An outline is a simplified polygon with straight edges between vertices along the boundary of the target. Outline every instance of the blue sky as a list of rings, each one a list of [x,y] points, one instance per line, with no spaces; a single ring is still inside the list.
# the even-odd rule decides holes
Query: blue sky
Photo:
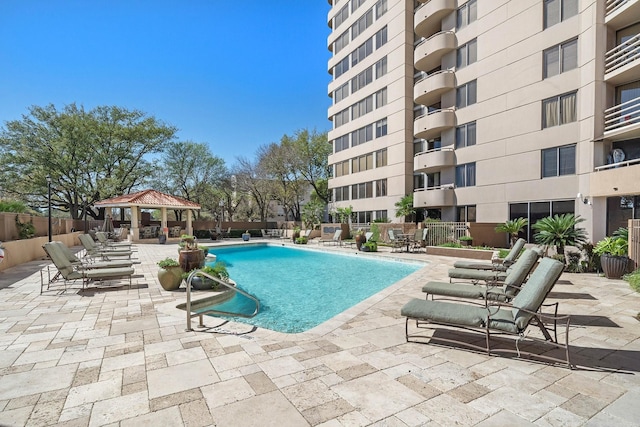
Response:
[[[329,130],[327,85],[330,77],[327,71],[328,2],[324,0],[170,0],[0,0],[0,127],[8,120],[20,119],[32,104],[42,106],[52,103],[59,108],[74,102],[89,109],[99,105],[114,105],[141,110],[179,128],[178,139],[207,143],[213,153],[231,165],[237,156],[254,157],[257,146],[279,141],[283,134],[291,134],[302,128]]]

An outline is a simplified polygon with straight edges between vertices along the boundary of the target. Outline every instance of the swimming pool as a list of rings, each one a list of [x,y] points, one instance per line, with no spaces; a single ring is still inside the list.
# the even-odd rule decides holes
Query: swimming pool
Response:
[[[211,248],[209,252],[216,255],[217,260],[226,263],[230,276],[240,288],[257,297],[260,302],[260,312],[253,318],[232,318],[238,321],[277,331],[291,333],[303,332],[320,324],[423,267],[422,263],[408,263],[357,255],[344,255],[314,250],[260,244],[221,248]],[[233,312],[252,312],[254,305],[243,297],[237,295],[226,303],[217,305],[216,309]]]

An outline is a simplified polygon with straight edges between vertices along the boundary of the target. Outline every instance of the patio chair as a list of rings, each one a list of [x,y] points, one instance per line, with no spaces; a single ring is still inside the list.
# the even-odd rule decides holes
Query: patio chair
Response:
[[[108,260],[116,258],[131,258],[133,252],[130,250],[119,250],[108,248],[103,248],[97,245],[94,241],[89,235],[85,234],[80,234],[78,237],[86,252],[85,256],[92,257],[99,257],[104,260]]]
[[[506,271],[507,268],[514,263],[520,254],[526,242],[523,238],[517,240],[507,255],[503,260],[497,260],[489,263],[487,262],[472,261],[466,260],[456,261],[453,266],[455,268],[463,268],[479,270],[491,270]]]
[[[390,244],[393,252],[397,250],[401,250],[405,243],[404,241],[405,240],[400,238],[397,232],[399,230],[389,229],[388,228],[387,234],[388,232],[389,242]]]
[[[411,252],[419,252],[423,250],[426,252],[426,238],[428,229],[416,229],[414,233],[413,239],[412,239],[410,248]]]
[[[73,282],[77,280],[82,280],[82,290],[90,283],[93,282],[113,280],[119,280],[125,278],[129,278],[129,287],[131,287],[131,278],[135,270],[131,267],[87,268],[80,266],[71,264],[60,250],[60,248],[57,244],[47,243],[42,247],[49,256],[54,265],[64,280],[65,286],[65,290],[67,282]],[[41,284],[41,293],[42,291],[42,282]]]
[[[540,310],[546,297],[563,272],[564,264],[551,258],[544,258],[519,293],[513,299],[511,304],[501,303],[492,303],[485,307],[476,306],[463,303],[412,299],[401,308],[401,315],[405,317],[405,335],[407,342],[420,342],[419,339],[426,339],[434,343],[440,342],[464,346],[476,350],[485,351],[489,355],[498,351],[503,352],[515,353],[519,356],[528,355],[555,362],[562,361],[572,368],[570,360],[569,335],[570,316],[557,316],[557,302],[553,314],[542,314]],[[416,320],[416,328],[424,330],[426,323],[464,329],[484,333],[485,337],[485,347],[474,344],[475,338],[466,336],[466,340],[455,339],[455,335],[450,338],[437,329],[430,337],[419,333],[409,334],[409,320]],[[526,337],[534,341],[544,342],[565,350],[565,359],[554,357],[552,353],[537,354],[521,349],[519,343]],[[507,335],[516,336],[515,349],[491,348],[491,333],[499,335]],[[564,323],[564,343],[559,342],[557,338],[558,322]],[[530,324],[540,329],[541,337],[528,334]]]
[[[335,230],[334,234],[331,240],[321,240],[324,246],[325,243],[330,243],[336,245],[341,246],[342,242],[342,238],[341,237],[342,233],[342,229],[339,229]]]
[[[516,296],[522,287],[527,277],[540,257],[540,252],[533,249],[527,249],[513,266],[507,275],[503,284],[497,284],[477,285],[465,283],[429,282],[423,286],[422,291],[426,293],[426,299],[431,295],[432,301],[436,295],[448,298],[460,298],[477,300],[482,299],[485,306],[488,301],[497,301],[508,302]]]
[[[63,255],[74,265],[81,266],[85,268],[97,268],[120,267],[129,267],[135,264],[140,264],[140,261],[136,261],[129,259],[117,259],[106,261],[84,261],[80,259],[62,242],[56,241],[52,241],[51,243],[58,246]]]

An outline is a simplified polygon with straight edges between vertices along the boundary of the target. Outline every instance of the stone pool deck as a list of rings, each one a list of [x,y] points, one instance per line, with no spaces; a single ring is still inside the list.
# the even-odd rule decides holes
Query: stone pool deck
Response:
[[[299,334],[283,334],[208,317],[205,330],[186,331],[186,314],[174,307],[186,300],[184,291],[168,292],[159,287],[156,261],[177,255],[177,245],[140,244],[133,286],[100,286],[81,291],[79,285],[40,292],[40,270],[49,263],[42,259],[0,273],[0,425],[5,426],[327,426],[637,426],[640,422],[640,323],[635,317],[640,311],[640,295],[632,291],[626,282],[610,280],[591,274],[564,274],[549,298],[560,303],[560,313],[572,314],[571,343],[576,370],[504,356],[497,357],[455,348],[405,342],[401,306],[412,297],[422,297],[421,284],[428,280],[444,280],[454,259],[417,254],[380,253],[384,256],[427,261],[426,267],[313,330]],[[355,249],[316,245],[320,249],[351,252]]]

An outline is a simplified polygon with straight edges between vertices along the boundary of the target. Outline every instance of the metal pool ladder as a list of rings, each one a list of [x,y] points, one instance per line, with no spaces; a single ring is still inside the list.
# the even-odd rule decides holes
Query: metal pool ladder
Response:
[[[199,317],[199,327],[204,327],[203,320],[203,315],[208,314],[216,314],[249,318],[253,317],[259,312],[260,306],[259,300],[254,296],[246,292],[239,288],[199,270],[195,270],[191,272],[186,280],[186,302],[187,324],[186,331],[193,331],[191,324],[191,319],[194,317]],[[255,308],[252,314],[247,315],[243,313],[229,312],[220,310],[210,309],[196,313],[191,313],[191,282],[193,277],[199,276],[208,278],[225,287],[237,293],[238,293],[255,302]]]

